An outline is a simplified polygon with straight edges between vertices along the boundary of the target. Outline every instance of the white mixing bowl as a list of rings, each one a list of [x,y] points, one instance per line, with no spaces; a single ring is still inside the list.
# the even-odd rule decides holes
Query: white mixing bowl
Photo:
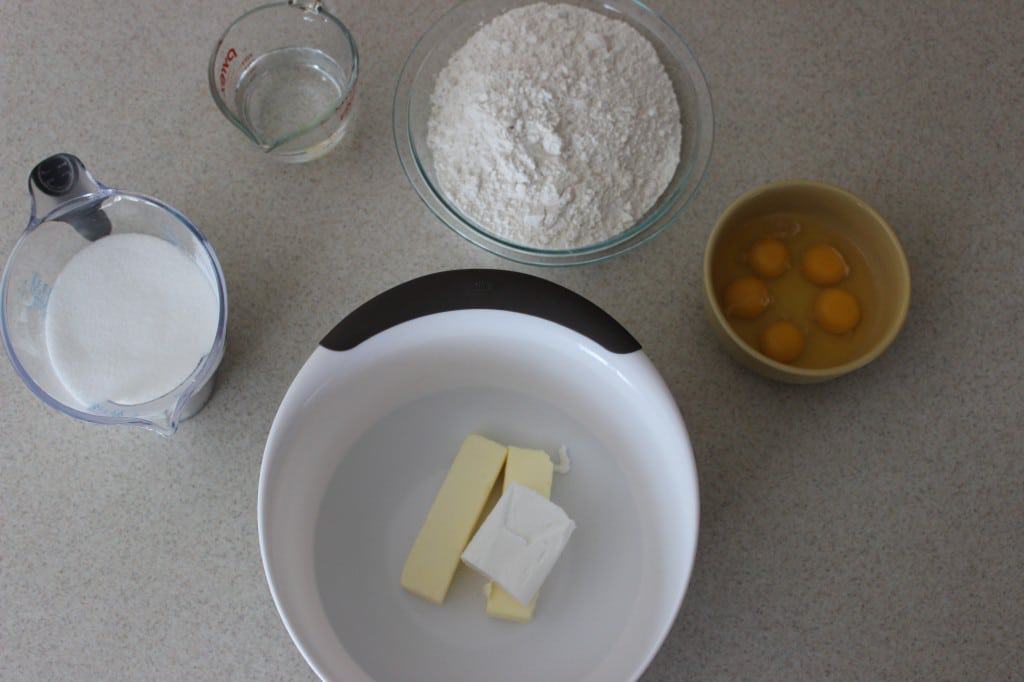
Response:
[[[428,275],[385,292],[353,312],[328,335],[300,371],[283,400],[268,437],[261,474],[258,505],[261,552],[271,592],[288,631],[314,671],[324,679],[400,681],[515,680],[619,682],[640,676],[668,632],[681,602],[696,552],[699,504],[695,465],[684,425],[670,391],[632,336],[599,308],[566,289],[530,275],[491,270],[465,270]],[[551,497],[577,522],[577,530],[544,587],[531,624],[490,620],[484,613],[483,579],[461,566],[443,607],[429,604],[401,589],[399,579],[405,557],[462,439],[469,433],[554,453],[563,443],[570,450],[572,470],[555,478]]]

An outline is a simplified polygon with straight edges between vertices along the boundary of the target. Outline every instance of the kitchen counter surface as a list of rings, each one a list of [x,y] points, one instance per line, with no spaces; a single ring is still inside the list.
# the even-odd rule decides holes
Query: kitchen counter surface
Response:
[[[586,268],[538,271],[599,303],[635,334],[670,385],[690,429],[701,480],[701,539],[693,578],[678,620],[643,680],[1011,680],[1024,670],[1024,74],[1024,3],[769,2],[653,0],[690,43],[707,74],[716,109],[717,133],[710,171],[697,198],[668,232],[633,254]],[[156,196],[185,211],[210,237],[226,272],[231,307],[227,351],[213,401],[169,442],[143,431],[94,427],[60,415],[36,400],[3,361],[0,375],[0,679],[311,679],[273,606],[262,572],[256,533],[256,489],[264,439],[283,392],[319,338],[356,305],[392,285],[435,270],[471,266],[519,269],[457,238],[428,212],[404,178],[391,141],[391,102],[398,71],[416,39],[451,2],[329,2],[357,37],[362,58],[359,117],[343,148],[317,163],[289,167],[259,156],[217,111],[206,88],[206,60],[221,30],[254,2],[39,2],[0,3],[0,251],[6,259],[28,217],[25,177],[36,162],[57,151],[74,152],[103,182]],[[738,367],[717,346],[700,307],[703,244],[717,216],[734,197],[759,183],[789,177],[819,178],[865,197],[895,227],[906,248],[915,287],[907,327],[887,354],[856,374],[823,386],[795,387],[770,383]]]

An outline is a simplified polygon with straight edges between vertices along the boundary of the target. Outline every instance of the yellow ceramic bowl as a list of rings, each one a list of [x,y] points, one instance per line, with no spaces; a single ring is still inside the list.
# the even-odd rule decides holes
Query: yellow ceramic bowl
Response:
[[[751,190],[732,203],[719,219],[709,239],[704,258],[704,284],[705,306],[712,325],[727,351],[740,363],[769,378],[790,383],[812,383],[832,379],[860,368],[879,356],[892,342],[904,324],[910,301],[910,278],[908,265],[901,244],[891,228],[882,217],[861,199],[839,188],[822,183],[800,180],[776,182]],[[780,363],[765,356],[745,342],[730,326],[719,304],[712,277],[712,267],[718,246],[729,233],[754,218],[774,212],[818,212],[830,216],[841,228],[842,234],[860,249],[874,265],[872,273],[885,293],[876,314],[882,319],[865,352],[845,364],[819,369],[800,368]]]

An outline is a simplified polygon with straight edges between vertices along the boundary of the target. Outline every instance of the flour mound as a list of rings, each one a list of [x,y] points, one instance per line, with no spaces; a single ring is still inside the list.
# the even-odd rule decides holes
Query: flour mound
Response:
[[[538,3],[503,13],[477,31],[440,72],[433,92],[427,139],[441,190],[473,221],[505,239],[523,245],[546,248],[576,248],[604,241],[628,229],[653,206],[673,177],[679,161],[682,135],[680,109],[669,78],[651,43],[627,23],[578,7]]]

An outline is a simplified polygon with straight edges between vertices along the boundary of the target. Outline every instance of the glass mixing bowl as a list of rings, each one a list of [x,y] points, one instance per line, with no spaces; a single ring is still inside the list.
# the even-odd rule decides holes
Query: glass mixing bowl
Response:
[[[630,228],[609,240],[574,249],[542,249],[514,243],[500,237],[464,214],[441,190],[435,176],[432,155],[426,143],[428,122],[435,79],[451,57],[482,25],[496,16],[516,7],[532,4],[538,0],[466,0],[443,15],[422,37],[414,47],[400,74],[394,98],[393,121],[395,141],[400,161],[411,184],[431,211],[450,228],[479,247],[510,260],[526,264],[548,266],[576,265],[601,261],[623,253],[651,239],[671,223],[694,196],[705,174],[711,155],[713,140],[713,113],[709,89],[696,59],[678,32],[654,11],[636,0],[562,0],[626,22],[647,38],[655,48],[673,84],[683,118],[683,134],[680,162],[672,181],[653,207]]]

